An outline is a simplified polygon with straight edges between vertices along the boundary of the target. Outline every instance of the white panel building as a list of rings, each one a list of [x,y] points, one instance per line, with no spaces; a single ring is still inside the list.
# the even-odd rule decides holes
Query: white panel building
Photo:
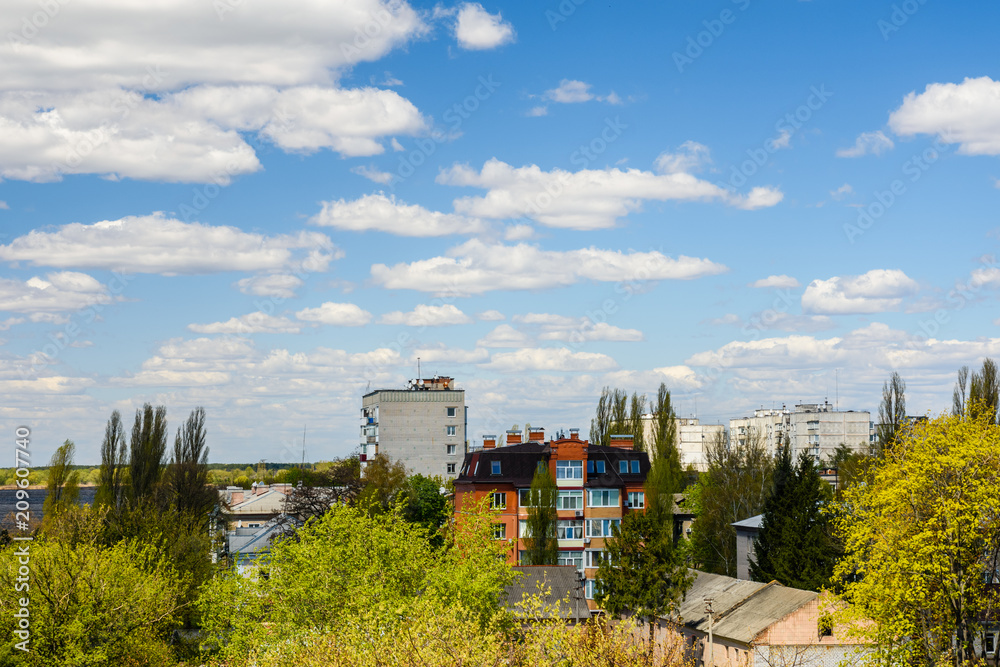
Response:
[[[730,420],[730,438],[733,443],[745,444],[751,437],[760,437],[768,452],[775,453],[784,435],[788,435],[794,457],[804,450],[817,460],[829,460],[842,443],[855,451],[867,452],[873,440],[873,429],[869,411],[836,411],[829,402],[810,404],[797,404],[792,411],[786,408],[755,411],[754,416]]]
[[[676,438],[675,443],[678,447],[682,467],[686,470],[689,466],[700,472],[707,470],[707,455],[708,447],[718,438],[724,438],[724,426],[720,424],[701,424],[698,418],[675,418]],[[647,451],[653,457],[652,446],[654,439],[655,414],[643,415],[643,434]]]

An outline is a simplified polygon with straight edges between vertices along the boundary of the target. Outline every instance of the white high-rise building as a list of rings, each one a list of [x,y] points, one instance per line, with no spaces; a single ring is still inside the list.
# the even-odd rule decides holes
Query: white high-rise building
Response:
[[[362,466],[377,454],[382,454],[393,460],[403,462],[409,472],[455,479],[467,449],[467,415],[463,390],[454,388],[454,379],[449,377],[411,380],[406,389],[381,389],[363,395],[360,453]]]
[[[836,411],[829,402],[812,404],[797,404],[792,411],[786,408],[755,411],[754,416],[730,420],[730,439],[735,444],[744,444],[754,437],[758,437],[769,452],[776,453],[783,437],[787,434],[794,458],[804,451],[817,460],[829,460],[840,445],[845,445],[854,451],[867,452],[872,443],[873,431],[869,411]]]
[[[698,418],[675,418],[676,436],[675,443],[678,448],[682,467],[686,469],[691,467],[700,472],[707,470],[707,454],[708,448],[716,439],[724,437],[724,425],[701,424]],[[643,422],[643,434],[647,451],[652,459],[654,455],[653,450],[655,415],[647,414],[642,416]]]

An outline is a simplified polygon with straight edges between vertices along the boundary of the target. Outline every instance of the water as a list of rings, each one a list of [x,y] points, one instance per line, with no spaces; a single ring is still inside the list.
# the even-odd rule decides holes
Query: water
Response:
[[[0,489],[0,529],[14,530],[14,523],[17,499],[16,494],[17,489]],[[48,493],[48,489],[28,489],[29,495],[28,501],[31,522],[33,526],[43,518],[43,505]],[[79,497],[78,504],[93,504],[96,491],[96,487],[81,487]]]

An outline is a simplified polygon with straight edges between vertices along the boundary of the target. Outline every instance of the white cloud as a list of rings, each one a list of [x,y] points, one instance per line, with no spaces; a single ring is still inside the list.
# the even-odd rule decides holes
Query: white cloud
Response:
[[[22,317],[10,317],[0,322],[0,331],[4,331],[8,330],[13,326],[21,324],[25,322],[25,319]]]
[[[311,232],[272,236],[246,232],[234,227],[187,223],[167,218],[161,212],[146,216],[130,216],[114,221],[104,221],[91,224],[71,223],[51,232],[35,230],[0,248],[0,259],[13,262],[24,261],[36,266],[45,266],[104,269],[138,273],[157,273],[166,275],[215,273],[223,271],[278,271],[299,266],[314,272],[325,270],[331,261],[342,256],[342,252],[323,233]]]
[[[845,183],[837,189],[830,191],[831,197],[836,200],[840,200],[854,192],[852,186],[847,183]]]
[[[582,318],[575,326],[570,328],[553,328],[539,335],[539,340],[547,340],[562,341],[574,343],[598,341],[637,342],[644,340],[644,334],[638,329],[624,329],[604,322],[594,323],[588,318]]]
[[[396,176],[388,172],[384,172],[379,170],[373,166],[355,166],[350,169],[351,172],[377,183],[385,185],[389,184]]]
[[[590,372],[615,370],[619,365],[610,357],[601,353],[573,352],[566,348],[526,348],[517,351],[497,353],[493,355],[489,363],[483,364],[483,368],[500,372],[556,371],[567,372]]]
[[[454,29],[456,38],[461,47],[468,50],[481,50],[492,49],[514,41],[516,37],[513,27],[509,22],[505,22],[499,12],[494,15],[487,12],[480,3],[465,3],[459,9]]]
[[[738,208],[753,209],[776,205],[783,197],[779,191],[765,187],[756,187],[746,196],[734,195],[719,186],[685,173],[658,174],[634,169],[623,170],[616,168],[599,170],[589,169],[573,172],[557,169],[547,172],[534,165],[517,168],[493,158],[486,162],[479,173],[466,165],[455,165],[439,174],[436,181],[442,184],[488,189],[486,196],[455,199],[454,206],[457,213],[476,217],[498,219],[529,218],[547,226],[585,230],[613,227],[618,219],[640,209],[643,201],[700,201],[717,200]]]
[[[535,106],[528,110],[525,115],[529,117],[540,117],[548,115],[548,110],[547,106]]]
[[[113,301],[106,286],[90,276],[82,273],[65,271],[47,274],[45,278],[33,277],[23,282],[13,279],[0,278],[0,311],[27,313],[52,313],[77,310],[98,304],[107,304]]]
[[[491,309],[478,314],[477,317],[480,321],[502,321],[507,318],[503,315],[500,311]]]
[[[978,78],[966,78],[961,84],[947,83],[928,83],[923,93],[909,92],[899,107],[889,115],[889,126],[897,135],[936,134],[946,143],[960,143],[959,152],[970,155],[1000,155],[1000,82],[985,76]]]
[[[848,158],[860,157],[869,154],[880,155],[884,152],[890,150],[894,147],[894,143],[881,131],[874,132],[866,132],[859,135],[853,147],[844,149],[839,149],[835,152],[837,157]]]
[[[781,275],[772,275],[762,279],[752,282],[748,286],[754,288],[796,288],[800,286],[799,281],[795,278],[783,274]]]
[[[450,348],[443,345],[435,348],[423,348],[415,350],[411,357],[414,362],[419,358],[424,363],[467,364],[479,364],[489,360],[489,351],[478,347],[472,350],[468,350],[457,348]]]
[[[400,311],[396,311],[384,314],[379,320],[380,324],[415,326],[421,327],[428,326],[445,326],[471,323],[473,320],[452,304],[446,304],[439,306],[435,306],[424,304],[419,304],[410,312],[405,313]]]
[[[814,280],[806,289],[802,297],[802,306],[804,311],[824,315],[835,315],[885,312],[899,309],[903,297],[914,293],[918,288],[917,283],[900,270],[887,270],[881,269],[870,271],[860,276],[833,277],[827,280]]]
[[[702,322],[713,326],[734,326],[742,324],[743,320],[737,315],[732,313],[728,313],[720,317],[707,319]]]
[[[535,233],[534,228],[529,225],[523,224],[516,224],[505,227],[504,234],[504,240],[511,241],[515,241],[526,240],[534,237]]]
[[[362,309],[355,304],[345,303],[326,302],[316,308],[308,308],[296,312],[296,318],[300,320],[336,326],[362,326],[371,322],[373,318],[372,314]]]
[[[379,231],[404,236],[439,236],[455,234],[476,234],[484,232],[487,227],[482,221],[457,214],[448,214],[429,210],[417,205],[408,205],[392,196],[387,197],[383,194],[370,194],[353,201],[340,200],[324,202],[321,211],[310,219],[311,224],[353,231]]]
[[[582,81],[575,80],[563,79],[558,87],[545,92],[544,97],[547,99],[557,103],[580,103],[589,101],[594,99],[594,95],[589,92],[591,85]]]
[[[711,162],[710,152],[707,146],[690,140],[682,144],[676,153],[664,152],[657,157],[654,164],[658,172],[662,174],[689,173],[696,173]]]
[[[217,322],[209,324],[191,324],[187,326],[190,331],[201,334],[235,334],[240,335],[256,333],[300,333],[302,326],[284,317],[276,317],[257,311],[238,317],[234,317],[224,322]]]
[[[653,394],[661,382],[666,384],[672,392],[694,391],[704,387],[705,381],[693,369],[685,365],[655,368],[647,371],[620,370],[608,373],[604,379],[607,386],[622,386],[635,388],[639,391],[647,387]]]
[[[371,272],[374,282],[390,289],[413,289],[447,295],[470,295],[495,290],[543,289],[574,284],[583,280],[608,282],[661,280],[670,279],[684,280],[719,274],[729,270],[724,266],[706,259],[681,256],[675,259],[657,251],[639,252],[624,252],[592,248],[564,251],[546,251],[529,244],[508,245],[484,243],[476,238],[447,251],[447,256],[388,266],[383,264],[372,265]]]
[[[295,290],[304,284],[302,280],[295,275],[278,273],[259,275],[239,280],[236,284],[240,291],[246,294],[261,296],[271,296],[281,298],[294,298]]]
[[[504,347],[528,347],[534,343],[530,337],[507,324],[501,324],[485,336],[476,342],[476,347],[485,347],[489,348]]]
[[[4,201],[0,200],[0,210],[9,210],[9,205]]]

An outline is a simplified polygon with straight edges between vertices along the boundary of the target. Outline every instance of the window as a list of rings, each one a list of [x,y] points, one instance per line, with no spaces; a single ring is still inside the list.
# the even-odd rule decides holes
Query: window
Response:
[[[640,474],[640,461],[637,459],[631,461],[631,474]]]
[[[585,551],[585,566],[589,568],[598,568],[606,560],[607,556],[606,552],[602,550]]]
[[[628,492],[628,500],[629,506],[635,509],[640,508],[644,508],[644,492]]]
[[[539,472],[545,472],[548,467],[546,461],[542,460],[539,460],[536,467],[536,471]]]
[[[586,599],[591,600],[596,599],[596,597],[600,592],[596,581],[592,579],[587,579],[585,587],[585,595]]]
[[[452,445],[447,445],[447,454],[450,455],[455,455],[457,452],[457,445],[451,444]]]
[[[557,510],[583,510],[583,490],[580,491],[559,491],[557,499]]]
[[[579,551],[560,551],[557,561],[557,565],[567,565],[576,567],[578,569],[582,569],[583,565],[583,552]]]
[[[586,533],[586,537],[591,538],[601,538],[612,537],[612,526],[616,525],[620,526],[620,519],[593,519],[585,521]]]
[[[506,539],[506,524],[502,523],[495,523],[494,526],[494,539]]]
[[[619,460],[619,474],[626,474],[628,471],[628,462],[625,460]]]
[[[451,436],[455,436],[457,433],[457,426],[451,425],[447,426],[446,427],[446,435]]]
[[[605,461],[601,460],[593,461],[595,460],[588,460],[587,470],[589,474],[597,473],[598,474],[603,474],[605,471]]]
[[[531,507],[531,498],[530,489],[518,489],[518,503],[520,507]]]
[[[576,540],[583,539],[583,521],[558,520],[556,526],[556,536],[558,540]]]
[[[447,407],[446,409],[447,413],[447,417],[455,417],[457,412],[457,408],[455,407]]]
[[[531,531],[529,526],[527,520],[519,520],[518,525],[518,538],[531,538]]]
[[[556,479],[583,479],[583,461],[557,461],[556,466]]]
[[[497,460],[493,460],[491,463],[491,475],[500,475],[502,470],[501,465],[501,461]]]
[[[491,509],[506,509],[506,493],[500,492],[492,492],[490,499],[490,505]]]
[[[615,507],[619,506],[619,489],[591,489],[587,491],[589,496],[588,503],[588,507]]]
[[[455,474],[456,470],[456,464],[454,463],[448,463],[447,466],[446,471],[447,469],[447,474]]]

